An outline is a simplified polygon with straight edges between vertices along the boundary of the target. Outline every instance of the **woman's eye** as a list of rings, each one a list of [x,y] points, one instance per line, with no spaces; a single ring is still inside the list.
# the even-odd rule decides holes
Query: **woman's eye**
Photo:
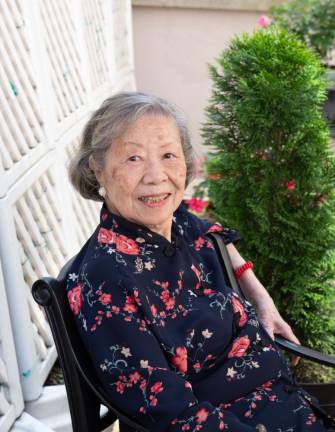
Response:
[[[136,162],[139,161],[140,157],[139,159],[139,156],[135,155],[131,156],[127,159],[132,162]]]
[[[170,153],[165,153],[164,156],[165,159],[173,159],[175,157],[174,154]]]

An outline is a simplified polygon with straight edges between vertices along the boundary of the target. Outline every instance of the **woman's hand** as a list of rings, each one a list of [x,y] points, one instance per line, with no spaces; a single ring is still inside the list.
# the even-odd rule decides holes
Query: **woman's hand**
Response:
[[[281,316],[273,301],[270,296],[266,301],[265,297],[262,301],[258,301],[254,306],[257,313],[258,319],[273,340],[276,334],[280,335],[292,342],[300,344],[298,339],[293,332],[290,326]],[[299,363],[300,358],[295,356],[292,362],[295,367]]]

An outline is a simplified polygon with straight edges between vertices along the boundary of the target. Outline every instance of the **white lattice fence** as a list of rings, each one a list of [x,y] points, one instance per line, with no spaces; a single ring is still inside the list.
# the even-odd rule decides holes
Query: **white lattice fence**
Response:
[[[43,384],[56,357],[56,353],[49,326],[42,311],[33,300],[31,294],[31,286],[34,280],[44,275],[56,276],[60,268],[69,257],[70,246],[66,242],[70,242],[66,229],[67,223],[66,201],[60,199],[60,178],[64,176],[64,168],[60,164],[55,152],[48,155],[20,179],[13,188],[10,195],[0,201],[0,230],[1,242],[0,249],[4,270],[4,278],[6,286],[12,325],[15,338],[22,388],[26,400],[33,400],[39,396]]]
[[[0,197],[3,193],[1,189],[5,189],[8,183],[15,181],[20,172],[23,165],[23,159],[29,158],[33,161],[41,155],[43,142],[45,141],[45,131],[37,91],[38,87],[32,66],[32,60],[30,56],[30,43],[27,37],[23,13],[19,1],[3,0],[0,3],[0,113],[0,174],[4,180],[0,188]]]
[[[71,0],[59,0],[56,2],[52,0],[43,0],[40,4],[42,21],[44,28],[45,40],[50,66],[52,85],[56,99],[57,120],[61,122],[68,118],[80,108],[85,105],[85,101],[86,89],[83,78],[82,73],[83,64],[81,55],[78,48],[78,37],[74,23],[75,18],[71,12]]]
[[[102,0],[83,0],[84,28],[84,32],[88,55],[90,77],[92,89],[95,90],[109,81],[108,66],[108,42],[107,21]]]
[[[8,304],[2,301],[4,289],[0,282],[0,431],[7,431],[10,423],[23,409],[22,397],[29,402],[39,397],[46,378],[56,358],[56,353],[49,326],[43,313],[33,300],[30,292],[32,283],[41,276],[56,275],[65,261],[73,255],[92,233],[98,221],[100,204],[82,199],[70,187],[66,172],[66,165],[79,141],[83,123],[103,99],[122,89],[132,89],[134,81],[131,35],[130,0],[0,0],[0,239],[0,256]],[[13,371],[6,370],[3,363],[16,354],[18,368],[14,379]],[[13,356],[7,342],[12,333],[16,343]],[[17,363],[13,359],[12,368]],[[2,313],[5,306],[7,313]]]
[[[19,415],[23,408],[23,400],[20,385],[18,369],[11,327],[9,318],[6,294],[5,292],[1,268],[1,262],[0,264],[0,431],[5,431],[9,430],[18,415]]]

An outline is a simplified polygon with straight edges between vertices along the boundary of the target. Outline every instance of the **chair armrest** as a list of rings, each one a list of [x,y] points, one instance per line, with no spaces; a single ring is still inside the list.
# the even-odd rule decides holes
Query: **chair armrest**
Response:
[[[281,336],[276,335],[275,339],[275,343],[279,346],[278,347],[296,355],[303,358],[331,367],[335,367],[335,357],[330,355],[324,354],[310,348],[305,347],[294,343],[288,340]]]

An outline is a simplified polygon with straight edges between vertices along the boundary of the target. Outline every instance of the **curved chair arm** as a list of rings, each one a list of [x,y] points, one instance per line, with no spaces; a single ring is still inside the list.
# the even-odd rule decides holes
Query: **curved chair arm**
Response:
[[[279,348],[283,349],[291,353],[303,358],[331,367],[335,367],[335,356],[327,355],[313,349],[305,347],[301,345],[296,344],[288,340],[281,336],[277,335],[275,338],[275,341]]]

